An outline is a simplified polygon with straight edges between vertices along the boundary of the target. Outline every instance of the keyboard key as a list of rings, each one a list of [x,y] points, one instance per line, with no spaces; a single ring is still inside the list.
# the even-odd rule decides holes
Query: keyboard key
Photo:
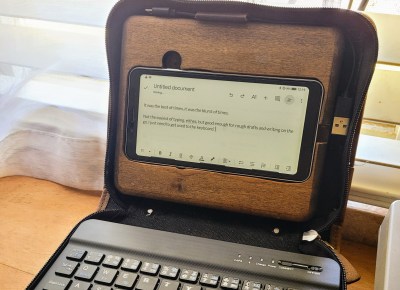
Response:
[[[105,268],[100,268],[100,269],[94,281],[97,283],[107,285],[112,285],[113,282],[117,274],[117,270],[113,269]]]
[[[107,286],[102,285],[94,284],[92,288],[90,289],[93,290],[111,290],[113,289]]]
[[[92,264],[99,265],[104,257],[105,255],[103,253],[95,252],[89,252],[85,259],[85,262]]]
[[[87,252],[81,249],[72,249],[68,255],[67,254],[67,259],[73,260],[76,261],[82,261]]]
[[[202,290],[202,287],[200,286],[196,286],[187,284],[183,284],[182,289],[180,290]]]
[[[179,268],[171,266],[164,266],[161,268],[160,275],[160,276],[165,278],[176,279],[179,273]]]
[[[63,290],[67,289],[71,282],[71,280],[66,278],[59,277],[55,277],[51,279],[50,279],[43,289],[48,290]]]
[[[135,289],[140,290],[155,290],[159,281],[159,279],[155,277],[142,276],[139,281]]]
[[[194,283],[196,283],[198,279],[199,273],[199,272],[191,270],[183,269],[179,278],[182,281]]]
[[[239,288],[240,280],[239,278],[227,277],[223,277],[222,281],[221,282],[221,288],[227,289],[231,289],[235,290]]]
[[[115,283],[115,286],[120,287],[118,288],[130,289],[133,287],[137,279],[138,275],[136,274],[131,273],[127,272],[121,272],[118,277]]]
[[[145,262],[144,262],[141,268],[140,272],[147,274],[154,275],[156,275],[158,273],[160,266],[161,265],[153,263]]]
[[[83,290],[89,290],[91,286],[91,284],[86,282],[79,281],[75,281],[70,285],[72,286],[68,289],[78,290],[76,289]]]
[[[275,285],[267,284],[265,287],[266,290],[283,290],[288,288],[283,288]]]
[[[158,289],[159,290],[178,290],[180,285],[180,283],[179,282],[163,280],[163,282],[162,280]]]
[[[135,272],[137,271],[141,263],[140,261],[133,259],[126,259],[122,265],[121,267],[123,270]]]
[[[118,268],[122,262],[122,258],[119,256],[107,255],[103,263],[104,266],[114,268]]]
[[[263,285],[259,282],[257,282],[246,280],[245,280],[242,287],[242,290],[261,290],[262,286]]]
[[[56,274],[59,275],[67,277],[72,277],[72,276],[76,269],[78,265],[78,263],[77,262],[65,260],[61,264],[55,271]]]
[[[96,266],[87,264],[82,264],[75,275],[75,278],[80,280],[91,281],[94,277],[98,269]]]
[[[207,286],[216,287],[218,285],[219,279],[220,277],[217,275],[208,273],[204,273],[201,277],[200,280],[200,284]]]

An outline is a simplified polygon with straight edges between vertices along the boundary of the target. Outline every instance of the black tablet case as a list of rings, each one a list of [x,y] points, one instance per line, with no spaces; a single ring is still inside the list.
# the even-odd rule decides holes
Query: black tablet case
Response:
[[[110,77],[110,100],[107,148],[105,166],[105,187],[99,210],[83,220],[94,218],[179,233],[287,251],[330,257],[336,260],[343,267],[335,252],[325,241],[336,240],[346,206],[351,180],[356,147],[367,90],[371,80],[378,50],[376,31],[370,20],[355,12],[338,9],[318,9],[304,8],[300,9],[269,7],[254,4],[225,1],[169,1],[138,0],[134,1],[119,1],[112,10],[108,19],[106,30],[106,40]],[[128,195],[118,190],[115,181],[119,169],[116,165],[117,143],[121,141],[116,137],[120,125],[119,106],[123,34],[124,24],[129,17],[136,15],[149,16],[146,10],[155,7],[169,8],[167,15],[163,11],[161,17],[194,18],[194,21],[207,21],[221,25],[236,25],[251,22],[274,24],[302,25],[308,27],[333,27],[343,35],[343,49],[335,99],[335,108],[330,119],[331,128],[321,127],[320,138],[328,139],[326,156],[322,170],[319,175],[319,192],[325,193],[316,195],[315,210],[310,218],[302,221],[296,221],[243,213],[226,209],[188,204],[165,200]],[[32,290],[68,242],[70,234],[27,288]],[[336,126],[335,117],[350,118],[346,135],[330,135],[332,128]],[[311,229],[316,230],[321,236],[310,242],[303,241],[303,233]],[[342,270],[342,288],[346,289],[346,273]],[[148,209],[152,209],[154,214],[148,215]],[[279,227],[279,235],[273,230]]]

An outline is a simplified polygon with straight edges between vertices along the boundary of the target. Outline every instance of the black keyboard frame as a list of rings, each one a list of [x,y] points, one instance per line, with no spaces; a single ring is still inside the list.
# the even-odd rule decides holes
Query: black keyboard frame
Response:
[[[125,225],[96,220],[89,220],[82,223],[71,238],[68,244],[41,280],[35,289],[43,289],[50,279],[61,276],[54,274],[64,260],[73,261],[68,257],[73,249],[80,249],[87,252],[81,259],[77,259],[80,267],[86,264],[85,260],[88,252],[99,252],[108,255],[120,256],[124,259],[116,267],[108,269],[116,269],[119,275],[126,271],[121,269],[124,260],[128,258],[146,262],[160,264],[160,268],[166,265],[184,269],[194,270],[200,273],[197,283],[171,279],[157,276],[159,280],[156,289],[163,280],[179,281],[180,285],[179,290],[186,290],[182,286],[186,284],[202,286],[201,290],[221,289],[221,280],[225,277],[240,278],[239,290],[258,290],[243,288],[245,281],[261,282],[262,286],[260,290],[269,290],[272,285],[278,289],[339,289],[340,279],[340,268],[337,262],[331,259],[267,249],[202,238]],[[200,285],[198,281],[203,273],[215,274],[220,277],[217,287],[212,287],[208,285]],[[292,267],[279,263],[279,261],[290,261],[322,268],[311,270]],[[107,267],[103,266],[104,258],[90,282],[92,285],[99,270]],[[142,274],[138,271],[133,274],[152,276],[147,274]],[[134,288],[127,289],[136,289],[138,277]],[[121,289],[116,286],[112,289]],[[77,271],[72,276],[76,275]]]

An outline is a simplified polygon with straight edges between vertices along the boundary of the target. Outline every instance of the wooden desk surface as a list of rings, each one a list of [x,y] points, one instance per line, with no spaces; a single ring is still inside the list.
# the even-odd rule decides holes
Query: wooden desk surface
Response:
[[[7,290],[24,289],[29,283],[77,222],[89,214],[96,210],[100,196],[100,192],[84,191],[68,188],[51,182],[25,177],[15,176],[11,177],[0,178],[0,289]],[[360,281],[348,286],[349,290],[373,289],[373,280],[375,269],[375,258],[376,248],[351,241],[343,241],[342,252],[353,264],[363,277]]]

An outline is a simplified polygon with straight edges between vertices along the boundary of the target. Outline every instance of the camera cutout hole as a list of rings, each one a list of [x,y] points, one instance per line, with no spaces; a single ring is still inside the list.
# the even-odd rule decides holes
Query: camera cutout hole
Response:
[[[165,68],[180,69],[182,60],[181,56],[178,52],[174,51],[169,51],[165,53],[162,59],[162,64],[164,69]]]

